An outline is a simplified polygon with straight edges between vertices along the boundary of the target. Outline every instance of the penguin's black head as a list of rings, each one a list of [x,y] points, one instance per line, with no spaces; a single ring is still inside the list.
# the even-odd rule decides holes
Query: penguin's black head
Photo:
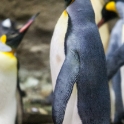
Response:
[[[11,31],[6,34],[7,35],[2,35],[0,40],[1,40],[2,43],[7,45],[8,46],[9,46],[13,49],[11,50],[16,50],[18,46],[21,42],[24,36],[31,25],[34,21],[35,19],[39,14],[38,12],[36,15],[32,16],[26,24],[19,29],[13,32],[11,32]]]
[[[99,27],[103,25],[105,23],[117,17],[118,17],[117,11],[116,8],[116,4],[115,0],[111,0],[105,4],[101,12],[102,16],[102,17],[101,21],[97,24],[98,26]]]
[[[75,0],[65,0],[66,4],[66,6],[68,6]]]
[[[16,22],[8,18],[4,20],[0,23],[0,36],[4,34],[6,34],[11,31],[12,32],[16,31],[17,27],[16,26]]]
[[[120,2],[118,1],[123,2],[124,2],[124,0],[115,0],[115,2]]]

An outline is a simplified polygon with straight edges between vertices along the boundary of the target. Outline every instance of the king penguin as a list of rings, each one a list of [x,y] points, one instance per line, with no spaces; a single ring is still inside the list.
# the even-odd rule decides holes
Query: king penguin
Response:
[[[107,78],[105,58],[104,52],[100,37],[98,31],[98,29],[95,23],[95,19],[93,9],[90,0],[66,0],[68,6],[59,19],[56,25],[53,36],[51,41],[50,56],[50,60],[51,72],[53,87],[53,104],[52,111],[54,124],[110,124],[110,100],[108,84]]]
[[[123,67],[120,67],[124,64],[123,55],[123,49],[122,49],[124,45],[123,46],[124,40],[124,0],[111,0],[104,6],[102,14],[103,18],[106,18],[106,21],[100,21],[103,22],[98,24],[102,25],[105,22],[118,16],[121,18],[117,21],[117,22],[112,30],[110,38],[110,41],[107,54],[106,56],[107,62],[107,67],[108,79],[111,79],[112,77],[112,88],[113,88],[115,96],[115,111],[114,118],[113,120],[114,124],[122,124],[122,120],[124,119],[124,113],[123,102],[124,102],[122,98],[124,97],[124,93],[121,91],[123,91],[124,79],[123,80],[124,71]],[[113,74],[115,74],[114,78],[113,76]],[[118,51],[118,55],[116,54]],[[119,54],[120,51],[120,56]]]
[[[0,39],[1,42],[0,43],[1,44],[0,47],[0,88],[1,86],[0,95],[0,100],[1,98],[0,105],[0,124],[15,124],[16,116],[16,99],[17,81],[17,75],[18,71],[17,66],[17,59],[15,53],[18,46],[21,42],[22,39],[30,26],[34,21],[34,20],[38,14],[36,14],[21,28],[16,32],[14,33],[9,32],[5,35],[2,35]]]
[[[110,57],[113,56],[114,52],[115,51],[121,46],[123,45],[124,41],[124,0],[115,0],[115,4],[113,4],[113,9],[116,10],[120,18],[117,22],[112,30],[110,38],[110,41],[107,54],[106,58],[108,61]],[[124,67],[121,67],[117,72],[112,79],[112,86],[114,90],[115,94],[115,108],[114,123],[117,124],[119,123],[122,124],[122,120],[124,119],[124,115],[123,100],[124,95],[122,91],[123,91],[124,80],[123,76],[124,78]],[[119,58],[120,60],[120,57]]]
[[[99,28],[104,24],[109,21],[118,17],[118,15],[117,11],[115,7],[115,0],[108,0],[110,1],[106,2],[101,11],[102,19],[97,23],[99,24],[97,24]]]

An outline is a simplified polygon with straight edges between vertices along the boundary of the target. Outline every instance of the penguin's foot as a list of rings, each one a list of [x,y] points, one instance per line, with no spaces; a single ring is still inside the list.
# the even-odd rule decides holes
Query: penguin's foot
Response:
[[[124,112],[119,113],[115,114],[114,123],[112,124],[124,124]]]

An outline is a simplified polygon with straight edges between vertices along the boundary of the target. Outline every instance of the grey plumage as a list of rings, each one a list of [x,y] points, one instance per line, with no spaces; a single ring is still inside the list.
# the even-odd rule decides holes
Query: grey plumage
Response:
[[[67,11],[69,15],[68,28],[66,35],[65,42],[65,60],[58,76],[56,83],[53,100],[53,119],[55,124],[62,124],[65,112],[66,106],[72,92],[75,81],[77,85],[78,102],[77,105],[80,118],[83,124],[110,124],[110,102],[108,85],[107,76],[106,70],[105,59],[103,48],[101,41],[96,24],[95,25],[94,13],[91,5],[90,0],[84,1],[86,0],[75,0],[72,4],[67,7]]]
[[[112,83],[114,91],[116,96],[115,97],[115,113],[114,122],[115,124],[117,123],[121,123],[121,121],[123,117],[123,110],[124,112],[123,107],[122,95],[121,86],[121,77],[120,72],[121,74],[119,67],[120,67],[124,64],[123,59],[124,61],[123,56],[123,49],[121,36],[122,32],[123,21],[121,18],[116,24],[113,29],[111,34],[109,48],[108,47],[107,59],[106,57],[107,61],[108,75],[108,79],[110,79],[111,78],[113,74],[111,72],[112,72],[112,70],[115,75],[112,79]],[[112,63],[112,58],[114,59],[114,63]],[[116,52],[120,53],[116,55]],[[111,73],[111,75],[109,74]],[[114,68],[114,71],[113,70]]]

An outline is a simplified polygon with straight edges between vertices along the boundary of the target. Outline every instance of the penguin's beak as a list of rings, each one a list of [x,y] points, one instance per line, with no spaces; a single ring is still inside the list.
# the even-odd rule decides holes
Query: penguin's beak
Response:
[[[38,11],[38,13],[31,17],[27,23],[19,30],[19,33],[23,33],[28,30],[28,29],[34,21],[35,19],[40,13]]]
[[[106,22],[104,18],[102,18],[98,23],[97,25],[99,29],[105,22]]]
[[[6,39],[6,44],[10,46],[11,48],[15,50],[21,42],[23,38],[27,31],[34,21],[35,19],[39,14],[38,12],[37,14],[36,14],[30,18],[28,22],[21,28],[14,33],[12,34],[13,33],[9,33],[6,35],[7,39],[6,37],[7,41]]]

